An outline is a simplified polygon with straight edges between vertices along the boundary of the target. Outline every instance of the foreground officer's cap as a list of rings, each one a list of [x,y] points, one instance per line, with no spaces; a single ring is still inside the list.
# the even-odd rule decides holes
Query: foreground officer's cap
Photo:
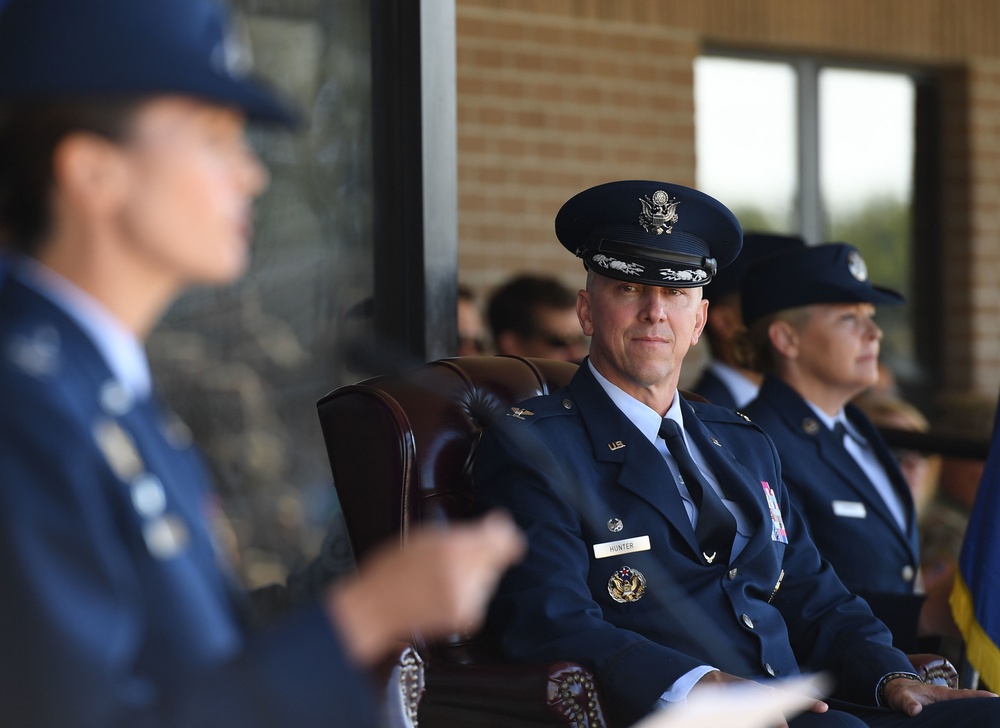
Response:
[[[556,234],[562,245],[582,259],[587,269],[608,277],[644,284],[680,288],[705,286],[717,271],[732,262],[741,249],[742,230],[734,214],[717,200],[697,190],[678,185],[653,181],[618,181],[597,186],[577,194],[563,205],[555,219]]]
[[[798,236],[744,232],[742,249],[736,259],[729,265],[719,271],[709,284],[705,286],[703,293],[705,299],[717,301],[727,295],[739,292],[748,268],[758,261],[772,255],[790,250],[804,248],[806,244],[802,238]]]
[[[793,250],[767,257],[752,265],[747,272],[741,292],[742,315],[747,326],[766,315],[787,309],[816,304],[860,303],[883,304],[899,304],[905,300],[901,295],[888,289],[872,286],[865,262],[857,248],[845,243],[828,243],[821,245]]]
[[[247,72],[249,57],[228,25],[225,9],[215,0],[10,0],[0,6],[0,101],[49,101],[67,98],[136,97],[167,94],[182,94],[243,110],[249,119],[293,126],[299,121],[294,109]]]

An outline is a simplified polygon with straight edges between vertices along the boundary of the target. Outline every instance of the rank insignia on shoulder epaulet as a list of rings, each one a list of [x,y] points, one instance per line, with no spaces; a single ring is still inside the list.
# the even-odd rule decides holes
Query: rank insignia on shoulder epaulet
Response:
[[[94,424],[93,433],[95,439],[110,468],[121,481],[129,482],[145,469],[144,463],[131,436],[116,422],[110,419],[103,419]]]
[[[534,412],[521,408],[515,407],[511,407],[511,412],[506,415],[519,419],[523,420],[527,417],[534,415]]]
[[[28,375],[37,378],[41,378],[55,373],[60,363],[61,340],[58,332],[55,328],[44,326],[35,330],[29,335],[21,335],[13,337],[5,343],[4,353],[9,361]]]

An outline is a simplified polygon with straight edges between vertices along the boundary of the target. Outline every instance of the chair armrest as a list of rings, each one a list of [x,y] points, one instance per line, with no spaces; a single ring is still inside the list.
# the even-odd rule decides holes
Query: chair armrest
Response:
[[[522,664],[515,665],[502,663],[466,665],[436,662],[427,664],[425,674],[426,690],[420,705],[420,726],[451,725],[443,718],[462,716],[462,725],[556,725],[563,724],[586,728],[607,726],[602,709],[596,682],[590,670],[576,663],[566,662]]]
[[[915,671],[925,682],[957,688],[959,684],[959,674],[953,664],[946,658],[933,654],[920,653],[907,655]]]

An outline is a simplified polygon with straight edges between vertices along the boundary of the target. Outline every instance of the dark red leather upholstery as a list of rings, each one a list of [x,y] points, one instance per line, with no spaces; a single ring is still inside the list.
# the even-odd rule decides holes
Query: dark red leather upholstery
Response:
[[[472,515],[471,465],[483,430],[518,401],[565,386],[577,369],[577,365],[559,361],[510,357],[461,357],[433,362],[403,373],[378,377],[333,391],[318,402],[319,417],[347,530],[357,559],[361,561],[371,549],[391,538],[405,543],[408,528],[417,523],[454,521]],[[431,645],[414,636],[414,643],[425,661],[424,694],[419,706],[420,726],[606,726],[593,674],[581,665],[567,662],[514,666],[501,663],[486,647],[461,634]]]

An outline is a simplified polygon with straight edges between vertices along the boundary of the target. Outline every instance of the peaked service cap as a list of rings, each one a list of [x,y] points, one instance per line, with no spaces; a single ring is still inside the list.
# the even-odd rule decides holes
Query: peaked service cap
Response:
[[[563,205],[555,219],[555,232],[563,246],[582,259],[587,269],[608,277],[651,285],[686,288],[704,286],[716,273],[735,259],[741,248],[742,230],[734,214],[719,201],[700,191],[679,185],[661,182],[632,180],[606,183],[580,192]]]
[[[704,287],[703,296],[709,300],[717,300],[731,293],[739,293],[744,278],[749,267],[758,261],[772,255],[791,249],[805,248],[806,242],[799,236],[744,232],[741,252],[732,263],[719,271],[709,284]]]
[[[300,120],[295,109],[245,69],[250,54],[242,49],[229,24],[226,10],[217,0],[9,0],[0,6],[0,101],[51,101],[65,98],[124,97],[176,93],[242,109],[250,119],[293,126]]]
[[[874,286],[869,279],[866,263],[858,250],[848,243],[835,242],[779,253],[754,263],[748,270],[741,291],[742,314],[746,326],[767,315],[782,310],[815,304],[860,303],[883,304],[901,304],[904,300],[903,296],[891,290]]]

